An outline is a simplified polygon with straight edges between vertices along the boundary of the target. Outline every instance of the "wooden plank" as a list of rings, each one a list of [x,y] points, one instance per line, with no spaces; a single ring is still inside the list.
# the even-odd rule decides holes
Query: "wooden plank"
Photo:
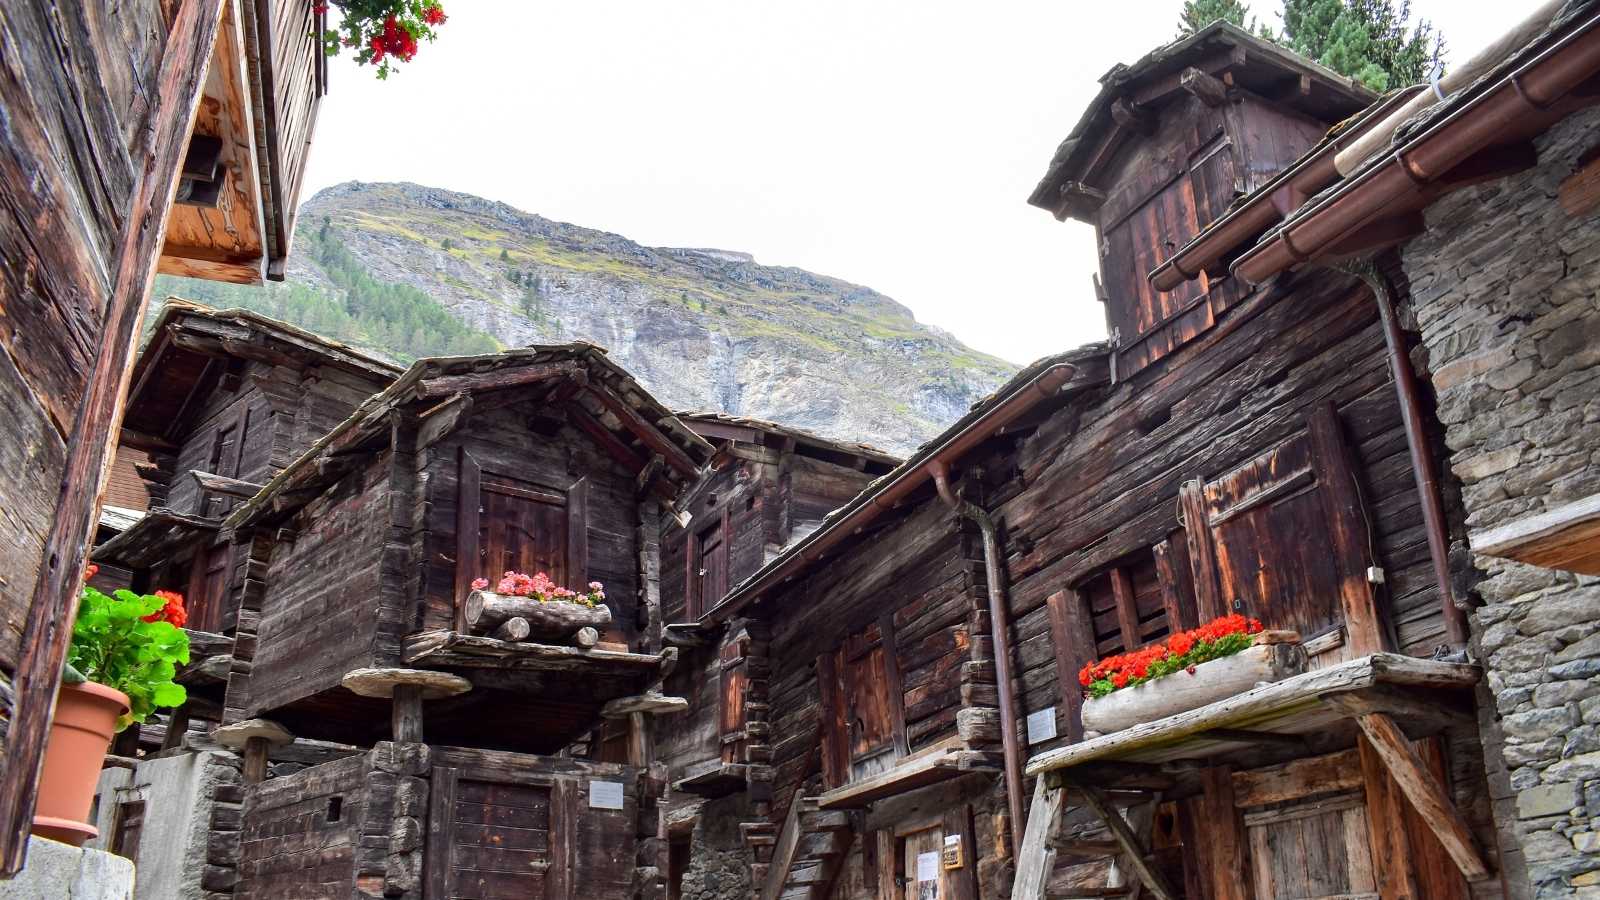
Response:
[[[1078,670],[1096,658],[1093,638],[1081,598],[1077,592],[1069,589],[1054,593],[1047,600],[1051,639],[1055,649],[1057,679],[1060,698],[1064,711],[1068,740],[1073,742],[1082,741],[1084,732],[1081,720],[1081,713],[1084,701],[1083,689],[1078,679]]]
[[[895,755],[902,759],[910,754],[906,730],[905,707],[905,695],[895,638],[895,613],[893,609],[886,609],[878,620],[881,641],[883,649],[883,674],[888,698],[891,729]]]
[[[1233,773],[1232,780],[1233,801],[1240,807],[1261,806],[1312,795],[1352,790],[1361,787],[1363,782],[1358,750],[1352,749],[1337,753],[1294,760],[1282,765]]]
[[[527,385],[556,379],[573,377],[586,370],[581,364],[573,361],[563,361],[508,367],[485,372],[441,376],[419,380],[415,389],[418,399],[436,399],[462,393],[474,393]]]
[[[589,581],[589,481],[587,477],[580,477],[566,490],[566,580],[569,587],[574,590],[582,591]]]
[[[1167,616],[1169,635],[1179,631],[1195,628],[1198,624],[1186,543],[1174,536],[1153,545],[1152,550],[1164,609]]]
[[[1110,569],[1109,574],[1116,611],[1121,632],[1124,651],[1130,652],[1140,647],[1142,643],[1139,632],[1139,615],[1130,577],[1126,567],[1118,566]]]
[[[1438,779],[1431,773],[1413,746],[1390,717],[1383,713],[1369,713],[1356,719],[1372,748],[1400,789],[1438,839],[1468,881],[1481,881],[1490,877],[1490,870],[1484,862],[1471,831]]]
[[[1472,548],[1480,554],[1508,558],[1543,567],[1564,569],[1588,575],[1600,575],[1600,494],[1594,494],[1549,510],[1515,520],[1470,536]]]
[[[1410,900],[1421,896],[1418,890],[1409,845],[1405,837],[1405,817],[1397,787],[1369,740],[1361,736],[1357,749],[1360,760],[1360,772],[1364,783],[1366,812],[1374,878],[1382,900]]]
[[[653,424],[648,422],[630,405],[604,387],[589,386],[588,393],[595,397],[647,446],[664,458],[669,465],[681,475],[694,476],[699,471],[687,454],[665,434]]]
[[[1420,687],[1465,690],[1481,677],[1477,667],[1390,654],[1376,654],[1312,671],[1161,720],[1143,723],[1119,732],[1038,754],[1027,765],[1027,775],[1067,768],[1097,759],[1122,757],[1154,746],[1171,747],[1215,728],[1260,728],[1265,722],[1319,710],[1327,695],[1358,691],[1380,683],[1406,684]]]
[[[963,767],[961,751],[945,751],[923,754],[868,778],[857,780],[819,795],[817,799],[818,808],[829,809],[862,808],[887,797],[898,795],[975,771],[999,771],[993,766]]]
[[[1200,773],[1202,792],[1199,803],[1206,826],[1198,830],[1205,838],[1204,854],[1208,862],[1210,895],[1213,900],[1252,900],[1253,894],[1247,870],[1246,853],[1247,840],[1244,825],[1234,793],[1232,766],[1205,767]]]
[[[1339,571],[1339,587],[1348,651],[1359,656],[1394,648],[1388,638],[1373,586],[1366,577],[1367,568],[1376,564],[1372,554],[1371,516],[1367,513],[1337,410],[1330,401],[1316,406],[1309,424],[1314,464],[1324,507],[1329,523],[1328,535]]]
[[[139,328],[143,321],[160,244],[164,238],[181,165],[221,20],[223,0],[185,0],[169,30],[147,121],[149,152],[142,161],[118,247],[115,274],[104,305],[106,312],[94,364],[70,428],[57,511],[45,536],[40,571],[30,603],[14,678],[15,713],[8,730],[5,766],[0,781],[0,869],[9,877],[23,867],[46,737],[80,595],[83,569],[96,528],[98,511],[115,446],[112,436],[119,431]]]
[[[1144,886],[1159,900],[1178,900],[1179,895],[1175,892],[1162,874],[1149,861],[1148,852],[1121,813],[1114,809],[1097,788],[1074,784],[1074,794],[1084,800],[1086,805],[1109,829],[1114,839],[1121,848],[1122,854],[1118,859],[1120,864],[1125,863],[1137,875]]]
[[[764,883],[761,888],[760,900],[777,900],[793,864],[800,839],[800,816],[808,801],[797,794],[791,801],[789,809],[775,845]]]
[[[464,445],[458,451],[458,473],[456,507],[456,552],[453,628],[459,634],[466,634],[470,629],[465,619],[465,600],[471,590],[471,581],[480,575],[480,548],[481,468]]]
[[[848,784],[850,766],[846,707],[839,678],[837,652],[825,652],[817,657],[816,668],[819,685],[819,723],[822,771],[824,784],[829,790]]]
[[[981,900],[976,874],[978,852],[975,841],[972,806],[961,803],[947,812],[944,817],[942,832],[945,842],[944,850],[948,851],[950,838],[956,836],[961,865],[957,868],[943,868],[947,893],[941,900]]]
[[[434,766],[431,771],[429,791],[429,809],[424,878],[424,900],[448,900],[449,877],[452,871],[451,852],[454,841],[454,823],[457,803],[455,795],[459,770],[453,767]]]
[[[1044,900],[1048,883],[1055,866],[1056,851],[1055,846],[1063,828],[1062,815],[1066,792],[1065,788],[1051,775],[1037,778],[1024,835],[1017,854],[1016,873],[1011,896],[1015,900]]]
[[[1220,589],[1217,572],[1216,550],[1211,538],[1206,509],[1204,481],[1196,479],[1182,483],[1179,494],[1180,508],[1183,516],[1198,617],[1203,623],[1228,613]]]

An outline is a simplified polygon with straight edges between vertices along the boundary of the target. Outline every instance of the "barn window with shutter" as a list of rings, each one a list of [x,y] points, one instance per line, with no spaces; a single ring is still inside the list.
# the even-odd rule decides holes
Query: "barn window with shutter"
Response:
[[[1148,274],[1226,209],[1238,188],[1232,144],[1218,122],[1210,138],[1178,146],[1167,159],[1152,161],[1143,177],[1138,177],[1105,204],[1100,225],[1108,320],[1117,347],[1116,377],[1126,379],[1209,329],[1219,314],[1237,298],[1238,287],[1231,279],[1206,273],[1167,292],[1156,292],[1147,279]]]
[[[687,564],[686,618],[691,621],[697,620],[707,609],[713,606],[726,594],[729,587],[729,511],[724,507],[720,514],[714,516],[712,524],[693,533],[688,541]]]
[[[1376,588],[1366,576],[1375,559],[1370,522],[1338,416],[1330,404],[1314,413],[1306,429],[1217,478],[1185,484],[1182,498],[1201,618],[1237,611],[1265,622],[1268,627],[1297,631],[1311,643],[1312,665],[1319,666],[1381,651],[1388,642],[1377,612]]]
[[[892,614],[885,614],[880,620],[846,639],[834,652],[822,655],[817,665],[822,686],[825,723],[824,778],[830,788],[867,778],[884,771],[908,754],[901,674],[895,648]]]
[[[469,452],[462,450],[461,457],[457,530],[458,553],[457,590],[463,598],[473,578],[484,577],[492,579],[509,570],[531,574],[545,572],[558,585],[580,589],[587,581],[587,480],[581,478],[563,489],[482,470]]]

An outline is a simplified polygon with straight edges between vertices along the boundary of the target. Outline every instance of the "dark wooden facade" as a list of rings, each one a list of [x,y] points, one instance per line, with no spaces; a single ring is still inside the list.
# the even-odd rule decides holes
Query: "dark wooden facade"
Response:
[[[257,594],[246,591],[246,610],[258,626],[239,640],[251,644],[248,678],[235,677],[228,692],[231,716],[270,715],[291,726],[366,744],[387,728],[386,705],[363,701],[339,686],[344,674],[362,667],[403,665],[470,671],[476,691],[429,707],[430,734],[468,746],[553,753],[591,726],[600,702],[635,692],[654,679],[662,660],[646,630],[657,602],[648,559],[662,500],[672,498],[711,455],[711,448],[652,400],[596,348],[571,344],[478,358],[418,362],[390,389],[372,398],[230,517],[228,524],[263,574]],[[593,580],[604,583],[613,623],[593,650],[511,643],[469,634],[460,612],[474,578],[494,579],[512,566],[548,573],[576,589]]]
[[[7,689],[7,768],[0,775],[0,849],[6,874],[20,868],[38,765],[88,548],[96,537],[98,500],[122,412],[122,400],[152,274],[165,260],[199,262],[191,274],[222,278],[213,265],[225,250],[230,280],[259,280],[287,251],[287,242],[198,247],[167,239],[169,226],[204,218],[211,244],[232,244],[234,235],[266,232],[262,222],[291,223],[300,179],[285,180],[273,160],[303,160],[316,106],[286,106],[301,88],[320,94],[323,62],[314,38],[312,0],[251,4],[207,0],[147,1],[116,7],[30,2],[8,5],[0,52],[11,64],[0,88],[5,115],[0,182],[9,201],[0,219],[0,254],[7,262],[0,295],[7,326],[0,340],[0,403],[10,424],[0,447],[9,477],[0,493],[9,514],[0,529],[8,575],[0,592],[0,674],[17,685],[14,717]]]
[[[744,827],[763,896],[1009,896],[1023,828],[1008,809],[1002,734],[1009,702],[1020,752],[1048,760],[1090,744],[1079,723],[1081,665],[1235,611],[1300,634],[1315,673],[1413,664],[1429,684],[1455,685],[1421,704],[1383,706],[1382,719],[1331,713],[1284,726],[1291,734],[1213,736],[1173,766],[1121,763],[1114,753],[1071,773],[1087,791],[1122,790],[1105,807],[1065,790],[1067,814],[1047,840],[1054,865],[1015,884],[1027,896],[1110,896],[1153,868],[1174,897],[1499,896],[1481,742],[1468,710],[1474,669],[1431,660],[1461,651],[1448,632],[1377,303],[1358,279],[1322,272],[1251,288],[1218,272],[1158,293],[1144,276],[1244,193],[1261,186],[1369,98],[1364,91],[1220,24],[1106,77],[1105,90],[1059,153],[1034,202],[1097,226],[1110,343],[1041,361],[710,608],[705,626],[727,624],[729,636],[761,635],[754,695],[770,781]],[[1097,813],[1122,806],[1150,864],[1130,862]],[[1424,816],[1407,803],[1419,772],[1448,798]],[[1000,569],[985,564],[978,515],[996,523]],[[960,864],[917,867],[949,842]],[[994,588],[1003,598],[999,640],[985,600]],[[1009,653],[1011,684],[997,683],[997,654]],[[1027,791],[1061,784],[1054,774],[1027,780]],[[702,686],[695,702],[727,704]],[[825,815],[852,812],[842,826]]]

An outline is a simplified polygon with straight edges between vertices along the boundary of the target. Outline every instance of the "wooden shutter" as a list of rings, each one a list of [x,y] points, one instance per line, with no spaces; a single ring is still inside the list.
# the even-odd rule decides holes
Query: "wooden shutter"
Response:
[[[225,627],[228,579],[232,557],[232,545],[211,546],[208,538],[198,543],[191,562],[190,579],[185,595],[189,628],[200,631],[221,632]]]
[[[735,640],[724,644],[720,651],[719,737],[722,762],[727,763],[744,763],[743,752],[746,745],[745,722],[745,698],[748,680],[744,642]]]
[[[515,571],[530,574],[545,572],[557,585],[570,586],[568,563],[569,520],[565,493],[548,490],[528,482],[487,474],[481,480],[480,557],[479,573],[492,578],[506,571]]]
[[[137,862],[143,823],[146,812],[146,805],[143,799],[118,802],[116,809],[114,831],[109,852]]]
[[[570,583],[565,586],[581,591],[590,580],[588,572],[588,508],[589,482],[585,476],[573,483],[565,492],[566,517],[565,558],[565,570]]]
[[[829,790],[848,784],[850,769],[848,725],[849,710],[840,676],[840,649],[822,654],[817,658],[816,669],[820,698],[819,727],[824,784]]]
[[[465,598],[470,591],[470,582],[479,577],[488,577],[488,573],[482,570],[480,555],[480,490],[481,470],[476,459],[462,446],[458,455],[457,511],[456,518],[456,554],[454,630],[460,633],[468,632],[464,617]]]
[[[837,664],[846,712],[846,737],[851,780],[860,780],[886,769],[908,753],[904,719],[904,698],[894,640],[892,613],[885,613],[879,621],[847,639],[839,649]]]
[[[1219,122],[1214,123],[1208,139],[1200,136],[1206,126],[1197,125],[1195,137],[1175,148],[1168,158],[1154,161],[1102,209],[1102,272],[1108,297],[1108,324],[1117,341],[1116,378],[1128,378],[1213,326],[1216,315],[1237,299],[1238,290],[1230,279],[1202,275],[1166,292],[1156,292],[1146,277],[1229,206],[1237,186],[1234,148]]]
[[[1373,563],[1372,540],[1354,469],[1334,407],[1326,405],[1316,412],[1306,431],[1292,437],[1219,478],[1185,488],[1183,503],[1202,619],[1234,610],[1259,619],[1269,627],[1296,630],[1306,638],[1344,628],[1343,651],[1312,660],[1315,666],[1380,651],[1385,645],[1374,590],[1365,573]]]

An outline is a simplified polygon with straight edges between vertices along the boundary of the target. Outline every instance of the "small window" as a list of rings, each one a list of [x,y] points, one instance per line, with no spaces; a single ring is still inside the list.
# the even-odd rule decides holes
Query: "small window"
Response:
[[[111,852],[131,860],[137,861],[142,825],[145,812],[145,801],[141,799],[118,802],[115,823],[110,848]]]
[[[342,796],[334,796],[329,798],[326,817],[326,822],[330,824],[340,822],[342,815]]]

